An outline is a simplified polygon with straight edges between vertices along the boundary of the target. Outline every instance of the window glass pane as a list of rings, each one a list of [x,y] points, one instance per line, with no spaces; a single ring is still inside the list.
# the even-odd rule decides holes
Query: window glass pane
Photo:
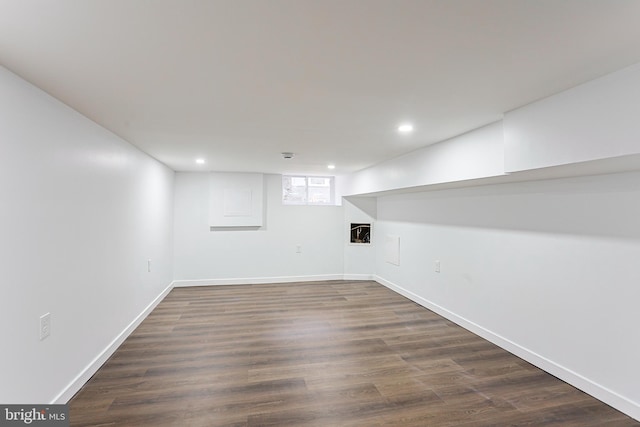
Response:
[[[283,202],[290,204],[306,204],[307,200],[307,196],[306,177],[284,176],[283,179]]]
[[[283,176],[283,204],[330,205],[334,203],[333,196],[333,177],[317,177],[295,176]]]
[[[306,177],[297,177],[291,176],[293,177],[289,177],[291,181],[291,185],[297,187],[302,187],[306,186]]]
[[[308,190],[309,196],[309,204],[330,204],[332,200],[331,199],[331,188],[327,186],[310,186]]]
[[[319,187],[330,187],[331,178],[323,177],[309,177],[309,186],[312,187],[312,186]]]

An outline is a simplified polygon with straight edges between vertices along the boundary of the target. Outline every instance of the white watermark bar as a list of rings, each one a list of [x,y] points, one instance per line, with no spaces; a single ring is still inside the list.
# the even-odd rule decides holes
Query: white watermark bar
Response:
[[[16,404],[4,405],[0,404],[0,427],[9,426],[65,427],[69,427],[69,408],[67,404],[53,405],[37,405],[23,404],[25,405]]]

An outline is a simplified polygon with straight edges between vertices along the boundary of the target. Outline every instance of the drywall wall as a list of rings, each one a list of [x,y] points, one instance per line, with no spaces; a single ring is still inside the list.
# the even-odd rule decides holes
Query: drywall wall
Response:
[[[344,274],[346,279],[357,280],[372,280],[375,269],[375,248],[379,241],[376,231],[375,221],[377,214],[377,199],[372,197],[355,197],[343,199],[344,223],[344,235],[343,240],[345,245],[344,252]],[[351,223],[366,223],[371,224],[371,239],[369,244],[350,244],[350,227]]]
[[[209,213],[209,226],[214,227],[259,227],[263,225],[264,217],[263,203],[264,199],[263,191],[264,185],[262,173],[244,173],[210,172]]]
[[[0,260],[3,284],[0,302],[0,323],[2,379],[0,383],[0,403],[65,403],[107,356],[122,335],[172,282],[172,220],[173,172],[117,137],[0,66]],[[39,338],[39,316],[51,313],[51,335],[42,342]],[[148,259],[153,260],[148,273]]]
[[[502,122],[496,122],[451,139],[426,147],[357,172],[342,179],[342,191],[344,196],[367,194],[399,189],[500,176],[504,174],[504,155]]]
[[[640,269],[636,266],[640,255],[640,172],[499,185],[379,197],[377,206],[376,237],[400,236],[400,261],[398,266],[385,262],[384,247],[378,246],[376,252],[376,273],[380,281],[549,371],[640,420],[640,371],[636,368],[640,355],[640,340],[636,339],[640,316],[637,304],[640,299]],[[435,261],[440,261],[441,273],[435,273]]]
[[[535,179],[585,175],[603,172],[620,172],[631,169],[636,169],[640,152],[640,129],[636,114],[640,107],[640,63],[505,113],[503,120],[364,169],[343,178],[342,183],[345,196],[366,195],[380,195],[407,190],[416,191],[438,188],[514,181],[526,179],[522,173],[535,173]]]
[[[187,285],[281,281],[293,280],[334,279],[342,278],[344,250],[343,234],[344,220],[342,208],[338,206],[284,206],[282,202],[281,175],[264,175],[266,220],[262,227],[237,228],[232,230],[216,228],[212,229],[207,222],[210,190],[209,173],[176,173],[174,222],[175,244],[174,248],[175,260],[174,266],[176,285]],[[300,245],[300,254],[296,251]]]
[[[504,116],[505,152],[505,172],[512,172],[636,154],[640,153],[640,127],[637,116],[640,109],[640,63],[509,112]]]

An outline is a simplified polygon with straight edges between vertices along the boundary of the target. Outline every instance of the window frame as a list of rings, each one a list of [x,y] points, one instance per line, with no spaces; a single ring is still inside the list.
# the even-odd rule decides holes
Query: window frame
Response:
[[[306,175],[298,174],[282,174],[282,204],[289,206],[336,206],[335,195],[335,176]],[[327,179],[329,180],[329,186],[330,198],[328,202],[311,202],[309,199],[309,187],[314,187],[314,185],[310,185],[310,180],[314,178]],[[287,191],[285,187],[285,183],[287,179],[291,179],[293,178],[304,178],[305,182],[304,186],[305,190],[304,201],[301,202],[288,200],[286,199]]]

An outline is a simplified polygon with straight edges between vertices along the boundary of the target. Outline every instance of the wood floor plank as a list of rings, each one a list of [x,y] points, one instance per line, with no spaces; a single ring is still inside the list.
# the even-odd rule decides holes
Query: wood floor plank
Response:
[[[329,282],[174,288],[70,402],[71,426],[343,426],[543,426],[640,426],[638,422],[432,312],[374,282],[333,281]]]

